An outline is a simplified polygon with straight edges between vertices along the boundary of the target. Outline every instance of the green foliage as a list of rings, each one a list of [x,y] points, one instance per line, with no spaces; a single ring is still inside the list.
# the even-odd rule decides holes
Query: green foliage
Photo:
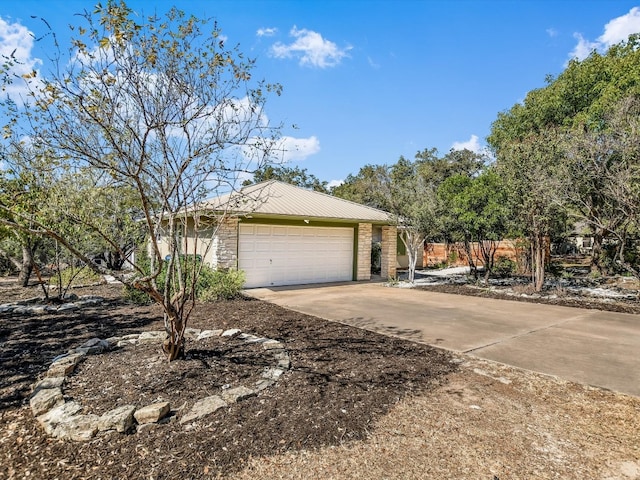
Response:
[[[123,295],[125,299],[129,302],[139,305],[149,305],[153,303],[153,301],[150,296],[146,293],[127,284],[124,284],[123,289]]]
[[[382,191],[381,186],[387,174],[386,166],[382,165],[364,165],[356,175],[349,174],[342,184],[331,188],[331,194],[340,198],[387,211],[389,208],[387,199]]]
[[[493,269],[493,273],[497,276],[503,278],[509,277],[513,275],[516,271],[517,265],[515,261],[505,256],[498,256],[495,262]]]
[[[203,301],[211,301],[231,299],[239,296],[245,282],[244,272],[231,269],[213,269],[198,258],[192,258],[184,255],[181,259],[181,271],[183,278],[183,282],[188,282],[196,270],[197,279],[194,290],[195,299]],[[125,285],[124,294],[127,299],[137,304],[148,304],[152,302],[149,295],[130,286]],[[164,287],[167,283],[168,262],[164,261],[161,272],[156,280],[160,293],[164,293]],[[172,295],[176,293],[175,289],[180,282],[169,282]],[[145,265],[145,274],[150,271],[148,258],[140,262]]]
[[[257,170],[253,173],[253,180],[245,180],[242,185],[249,185],[269,180],[275,180],[323,193],[329,193],[328,182],[319,180],[315,175],[308,173],[306,169],[301,169],[298,167],[289,167],[282,165],[265,165],[264,167]]]
[[[197,297],[203,301],[208,301],[227,300],[235,298],[239,296],[245,282],[245,275],[243,271],[233,270],[234,269],[224,270],[223,269],[213,270],[209,269],[202,283],[202,290]]]
[[[60,271],[58,275],[54,275],[50,282],[58,288],[63,288],[71,286],[77,286],[95,284],[104,282],[103,277],[85,266],[77,267],[70,266]]]

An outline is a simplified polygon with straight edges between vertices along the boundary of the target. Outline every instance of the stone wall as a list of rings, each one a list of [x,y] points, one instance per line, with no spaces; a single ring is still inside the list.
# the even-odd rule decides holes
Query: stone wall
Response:
[[[382,245],[381,260],[381,275],[382,279],[392,278],[396,276],[397,248],[397,228],[394,226],[382,226],[382,240],[381,247]]]
[[[371,257],[372,235],[372,224],[368,223],[360,223],[358,226],[358,236],[357,259],[357,269],[356,280],[360,281],[363,280],[369,280],[371,277]]]
[[[217,234],[214,242],[211,262],[213,266],[221,268],[237,268],[238,256],[238,218],[234,217],[224,218],[218,228]]]

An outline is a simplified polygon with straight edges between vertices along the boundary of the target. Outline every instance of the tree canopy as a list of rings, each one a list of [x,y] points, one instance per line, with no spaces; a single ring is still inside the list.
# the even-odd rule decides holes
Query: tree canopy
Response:
[[[82,16],[82,24],[72,28],[74,36],[68,50],[55,50],[51,71],[39,77],[36,72],[19,78],[11,77],[12,58],[5,63],[5,81],[26,82],[30,95],[20,101],[6,97],[1,105],[8,120],[4,127],[3,160],[8,166],[5,180],[18,181],[29,171],[42,171],[43,165],[53,174],[49,181],[58,189],[55,198],[39,198],[35,213],[22,208],[23,203],[0,201],[0,224],[25,233],[53,238],[97,272],[105,270],[90,255],[98,243],[125,258],[131,242],[138,241],[141,228],[149,242],[150,265],[133,260],[134,277],[121,275],[122,280],[147,293],[163,307],[169,336],[166,348],[169,359],[177,358],[184,350],[184,331],[195,300],[193,292],[200,267],[192,250],[216,231],[224,212],[214,221],[203,215],[198,206],[203,199],[238,187],[239,178],[267,164],[281,128],[270,124],[263,112],[268,95],[281,93],[281,86],[253,79],[254,60],[247,59],[237,46],[229,49],[216,22],[190,17],[174,7],[164,15],[138,16],[123,2],[111,1]],[[169,254],[167,262],[160,242],[165,242]],[[63,224],[76,229],[72,232],[62,229]],[[24,182],[21,191],[32,191]]]

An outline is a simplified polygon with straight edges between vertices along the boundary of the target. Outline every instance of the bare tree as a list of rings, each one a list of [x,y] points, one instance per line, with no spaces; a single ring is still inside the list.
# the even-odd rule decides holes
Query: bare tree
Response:
[[[629,233],[640,228],[638,221],[640,211],[640,98],[631,95],[618,101],[604,117],[600,129],[575,128],[567,133],[565,142],[568,156],[567,167],[573,182],[569,183],[568,195],[574,208],[573,215],[585,222],[595,234],[594,254],[596,267],[602,268],[599,262],[599,252],[604,238],[614,239],[617,245],[617,264],[640,279],[640,268],[627,261],[625,253]]]
[[[23,114],[23,121],[13,122],[9,136],[17,143],[35,139],[51,156],[50,161],[69,181],[91,170],[95,188],[133,190],[137,198],[133,212],[147,234],[151,264],[149,269],[140,262],[133,262],[134,278],[120,277],[133,287],[146,293],[163,308],[168,332],[165,351],[170,361],[184,354],[184,334],[195,300],[195,287],[202,264],[199,255],[225,216],[225,212],[203,212],[200,206],[205,198],[235,189],[242,174],[263,167],[276,143],[280,128],[271,126],[263,111],[269,93],[280,94],[281,86],[251,81],[254,60],[247,60],[237,48],[228,49],[217,24],[191,17],[174,8],[164,16],[139,17],[123,2],[110,1],[104,6],[98,5],[93,13],[86,13],[68,52],[58,52],[51,75],[27,75],[31,93],[22,106],[14,104],[12,109]],[[73,195],[58,199],[65,207],[66,217],[122,254],[126,254],[110,232],[110,226],[88,214],[78,201],[85,192],[78,188]],[[103,271],[75,241],[46,219],[33,217],[29,231],[54,238],[95,270]],[[26,117],[28,128],[21,134],[16,133]],[[11,205],[0,205],[4,210],[11,209]]]

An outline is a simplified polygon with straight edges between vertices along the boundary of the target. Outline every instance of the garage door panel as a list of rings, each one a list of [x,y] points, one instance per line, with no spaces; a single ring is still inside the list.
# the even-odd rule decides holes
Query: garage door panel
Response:
[[[252,225],[240,225],[239,252],[239,268],[245,271],[247,287],[286,285],[352,280],[353,272],[353,243],[354,229],[345,227],[307,227],[251,224]]]

